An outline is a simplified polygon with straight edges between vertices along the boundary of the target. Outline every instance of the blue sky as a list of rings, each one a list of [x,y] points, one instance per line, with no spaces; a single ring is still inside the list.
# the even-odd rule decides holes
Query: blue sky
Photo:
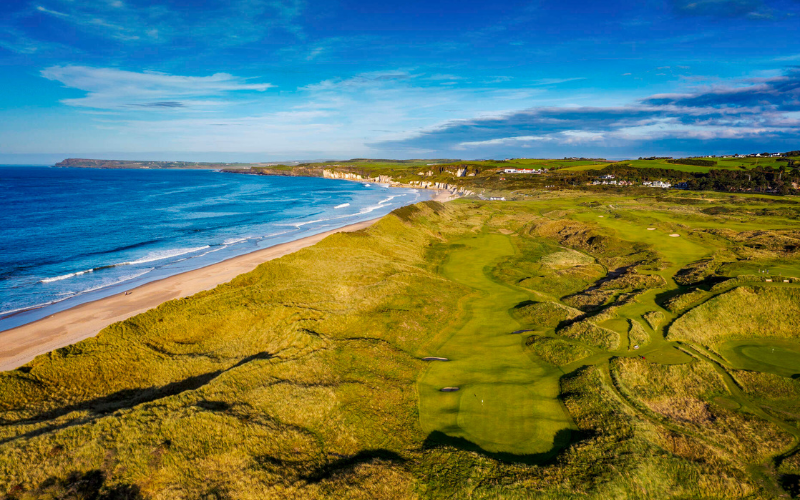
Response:
[[[365,157],[442,158],[603,156],[608,158],[800,149],[800,0],[501,1],[213,0],[3,0],[0,12],[0,163],[46,163],[65,157],[234,161]]]

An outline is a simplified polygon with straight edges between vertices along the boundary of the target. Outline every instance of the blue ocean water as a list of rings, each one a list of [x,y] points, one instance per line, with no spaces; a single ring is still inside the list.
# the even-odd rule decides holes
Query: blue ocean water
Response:
[[[316,178],[256,176],[197,170],[111,170],[0,166],[0,331],[39,319],[59,310],[138,286],[144,283],[289,241],[387,214],[394,208],[430,198],[431,192]]]

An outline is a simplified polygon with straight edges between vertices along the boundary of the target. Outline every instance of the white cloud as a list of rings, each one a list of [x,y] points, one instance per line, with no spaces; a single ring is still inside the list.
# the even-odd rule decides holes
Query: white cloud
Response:
[[[493,146],[508,146],[519,145],[520,143],[524,143],[553,140],[551,138],[543,136],[517,136],[511,137],[499,138],[481,141],[467,141],[459,144],[453,149],[462,149],[478,147]]]
[[[585,80],[585,77],[573,77],[571,78],[547,78],[536,80],[532,82],[535,85],[554,85],[574,81]]]
[[[222,103],[211,98],[218,97],[232,92],[251,91],[264,91],[273,86],[266,83],[247,83],[244,79],[225,73],[219,73],[204,77],[172,75],[155,72],[134,72],[111,68],[96,68],[81,66],[54,66],[41,71],[42,77],[61,82],[65,87],[77,89],[87,92],[85,97],[62,100],[62,103],[72,106],[106,109],[145,108],[172,108],[209,106]]]
[[[430,80],[428,74],[405,69],[361,73],[277,93],[257,94],[271,86],[226,74],[198,77],[75,66],[54,66],[42,72],[44,77],[61,82],[67,87],[84,91],[86,96],[63,100],[64,104],[84,108],[86,123],[82,128],[86,138],[102,137],[102,146],[114,151],[146,150],[181,151],[259,152],[305,158],[316,157],[309,151],[316,151],[323,156],[377,154],[369,145],[379,141],[407,139],[421,130],[463,118],[496,114],[500,101],[508,111],[532,104],[531,97],[546,91],[525,89],[443,87],[440,80]],[[145,110],[162,110],[166,112],[143,114]],[[186,113],[199,108],[203,113]],[[73,139],[71,149],[79,148]]]
[[[45,7],[41,6],[37,6],[36,9],[37,11],[48,14],[58,17],[69,17],[69,14],[45,8]]]

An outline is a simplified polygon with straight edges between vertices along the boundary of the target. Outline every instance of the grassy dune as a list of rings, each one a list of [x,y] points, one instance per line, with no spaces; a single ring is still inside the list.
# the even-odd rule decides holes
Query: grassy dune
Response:
[[[767,263],[800,260],[795,221],[782,205],[752,197],[681,193],[642,198],[574,192],[533,192],[523,202],[493,203],[462,200],[444,205],[428,202],[397,210],[366,231],[335,235],[312,247],[274,261],[213,290],[173,302],[105,329],[96,337],[40,357],[20,369],[0,374],[0,498],[370,498],[779,498],[800,494],[800,409],[797,405],[800,359],[797,285],[736,274]]]
[[[797,319],[800,315],[800,288],[777,287],[746,287],[742,286],[720,295],[691,310],[675,322],[670,329],[670,338],[703,344],[717,345],[725,340],[736,340],[755,337],[771,337],[800,339],[800,327],[797,323]]]

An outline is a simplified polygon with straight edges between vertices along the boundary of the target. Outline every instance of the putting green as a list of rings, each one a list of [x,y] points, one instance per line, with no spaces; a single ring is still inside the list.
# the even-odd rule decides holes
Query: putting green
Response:
[[[646,352],[645,356],[648,361],[655,363],[665,365],[685,364],[690,362],[694,359],[689,355],[670,345],[664,345],[653,351]]]
[[[748,339],[750,340],[729,341],[720,346],[720,353],[737,368],[755,371],[767,372],[789,377],[800,374],[800,342],[789,339]]]
[[[428,433],[437,431],[467,440],[490,452],[528,455],[548,452],[564,445],[564,431],[575,427],[559,399],[559,379],[563,373],[557,368],[529,356],[523,348],[523,336],[510,333],[521,328],[508,312],[515,305],[530,298],[527,294],[493,280],[488,272],[499,260],[515,253],[508,236],[496,234],[484,234],[459,241],[460,246],[451,252],[442,270],[444,276],[475,289],[475,294],[467,299],[464,307],[468,318],[434,355],[449,358],[448,362],[432,363],[419,380],[421,426]],[[439,389],[450,386],[461,388],[456,392],[443,393]]]
[[[750,275],[760,275],[767,278],[790,277],[796,277],[800,276],[800,260],[787,260],[783,261],[739,262],[727,264],[721,267],[720,271],[727,276]],[[760,273],[764,270],[769,270],[769,275]]]

